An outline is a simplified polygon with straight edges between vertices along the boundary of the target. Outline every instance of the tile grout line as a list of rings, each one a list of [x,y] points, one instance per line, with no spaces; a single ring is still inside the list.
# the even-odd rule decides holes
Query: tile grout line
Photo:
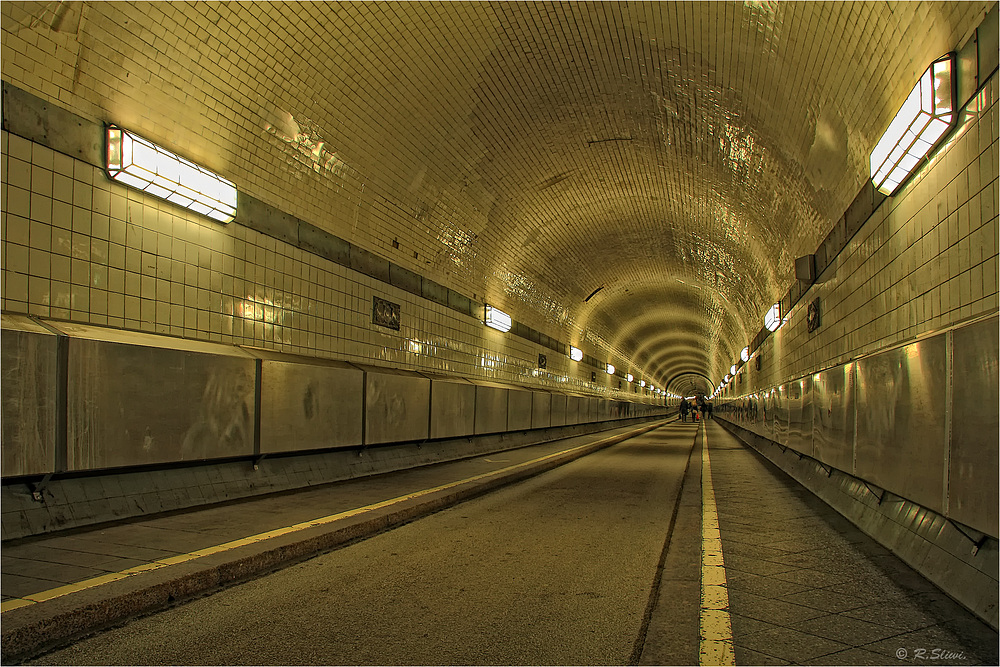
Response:
[[[735,660],[726,576],[716,502],[712,483],[706,423],[702,421],[702,542],[700,636],[699,665],[735,665]]]

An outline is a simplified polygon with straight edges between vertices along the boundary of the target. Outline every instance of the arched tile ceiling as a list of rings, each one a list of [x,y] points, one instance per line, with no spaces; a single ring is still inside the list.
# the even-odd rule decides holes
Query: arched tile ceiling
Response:
[[[76,63],[71,103],[79,113],[123,123],[214,167],[249,193],[476,298],[494,303],[529,325],[598,354],[602,344],[660,386],[671,380],[678,393],[710,390],[761,325],[761,317],[793,281],[793,258],[813,251],[866,181],[868,153],[928,62],[957,46],[979,22],[989,2],[427,3],[92,3],[81,9],[77,42],[65,41]],[[20,10],[26,24],[47,3],[25,3]]]

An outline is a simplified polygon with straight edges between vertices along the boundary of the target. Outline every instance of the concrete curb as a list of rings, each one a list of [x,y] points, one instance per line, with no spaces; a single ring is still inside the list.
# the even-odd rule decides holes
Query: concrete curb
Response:
[[[624,433],[601,439],[560,454],[497,471],[491,475],[417,498],[405,499],[388,506],[327,524],[179,564],[139,574],[4,613],[0,643],[0,660],[5,664],[15,664],[65,645],[84,636],[217,590],[246,581],[411,521],[506,485],[529,478],[610,446],[663,426],[667,422],[662,419]]]

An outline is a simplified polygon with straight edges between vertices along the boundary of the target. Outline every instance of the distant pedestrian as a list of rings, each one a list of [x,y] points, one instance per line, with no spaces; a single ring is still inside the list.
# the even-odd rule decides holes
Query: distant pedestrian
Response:
[[[679,410],[681,417],[682,422],[687,422],[688,413],[690,409],[690,405],[686,399],[682,399],[682,400],[679,406]]]
[[[711,402],[707,401],[705,404],[705,419],[711,419],[712,415],[713,407]]]

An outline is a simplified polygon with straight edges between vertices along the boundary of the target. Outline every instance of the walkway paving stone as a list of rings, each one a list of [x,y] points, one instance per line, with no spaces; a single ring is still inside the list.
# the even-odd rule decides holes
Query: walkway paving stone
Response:
[[[1000,664],[998,634],[795,481],[715,423],[706,424],[726,567],[737,664],[942,665]]]

